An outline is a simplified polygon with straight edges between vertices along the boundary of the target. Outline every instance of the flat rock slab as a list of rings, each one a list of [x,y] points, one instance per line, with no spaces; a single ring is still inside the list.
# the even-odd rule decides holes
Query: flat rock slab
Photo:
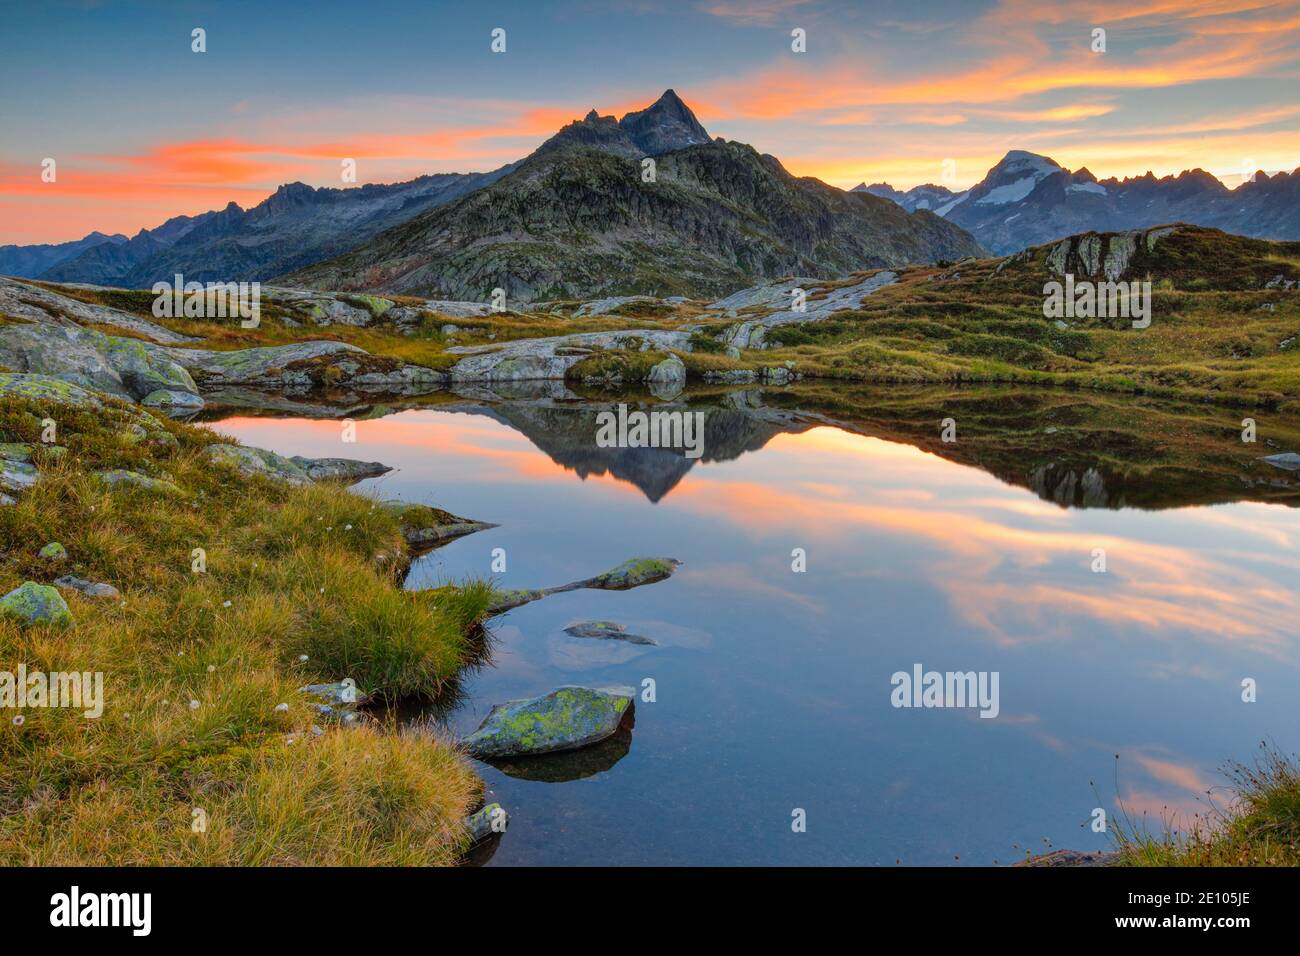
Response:
[[[93,582],[70,575],[66,575],[56,579],[53,583],[56,587],[66,590],[74,590],[88,597],[103,599],[116,599],[121,597],[119,590],[111,585],[103,583]]]
[[[469,754],[481,758],[504,758],[571,750],[599,742],[614,734],[632,707],[635,691],[629,687],[595,688],[564,686],[540,697],[508,701],[494,706],[477,730],[461,742]]]
[[[355,482],[367,478],[380,476],[393,469],[379,462],[368,462],[344,458],[310,458],[299,456],[292,456],[289,460],[303,469],[313,481],[336,480]]]
[[[570,625],[563,630],[573,637],[606,640],[617,640],[632,644],[649,645],[654,645],[656,642],[644,636],[628,633],[623,625],[608,621],[584,621]]]

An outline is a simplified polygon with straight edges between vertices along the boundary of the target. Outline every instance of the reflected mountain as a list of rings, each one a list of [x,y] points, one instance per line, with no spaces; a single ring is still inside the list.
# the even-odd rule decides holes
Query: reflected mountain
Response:
[[[645,393],[582,398],[561,383],[543,382],[438,392],[400,404],[368,405],[349,395],[296,400],[238,394],[239,414],[367,419],[419,407],[488,417],[523,434],[553,461],[581,478],[607,475],[636,487],[653,503],[664,499],[697,464],[728,461],[761,449],[776,436],[827,427],[912,446],[958,464],[978,468],[1063,507],[1160,509],[1248,500],[1300,504],[1300,476],[1261,461],[1264,456],[1300,449],[1300,418],[1281,413],[1125,395],[1015,386],[926,387],[807,383],[787,387],[692,391],[664,403]],[[688,459],[683,449],[598,447],[599,413],[616,411],[621,403],[630,410],[703,413],[702,456]],[[1257,422],[1258,442],[1242,442],[1242,421],[1248,416]],[[956,441],[942,441],[941,422],[950,417],[956,424]],[[204,417],[231,413],[231,407],[216,408]]]

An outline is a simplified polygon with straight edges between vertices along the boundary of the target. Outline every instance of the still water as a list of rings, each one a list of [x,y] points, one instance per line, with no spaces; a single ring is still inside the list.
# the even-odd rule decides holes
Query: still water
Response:
[[[1185,482],[1163,499],[1149,474],[1120,495],[1107,488],[1124,469],[1123,452],[1093,451],[1111,469],[1082,469],[1046,488],[1042,468],[1011,453],[1002,477],[901,439],[857,432],[790,409],[753,411],[735,399],[712,415],[704,459],[693,462],[667,450],[596,448],[590,406],[454,403],[357,421],[357,444],[342,444],[339,421],[229,417],[212,426],[249,444],[288,454],[365,458],[396,469],[357,490],[431,504],[500,526],[453,542],[414,563],[408,587],[490,574],[494,548],[506,552],[500,587],[545,587],[587,577],[639,556],[677,557],[684,565],[667,581],[625,592],[579,591],[556,595],[494,619],[494,658],[465,681],[465,699],[446,719],[452,732],[471,732],[495,702],[541,694],[563,684],[655,686],[655,703],[637,702],[632,733],[520,777],[483,764],[480,771],[512,820],[490,863],[501,864],[993,864],[1051,848],[1106,849],[1108,838],[1090,829],[1094,808],[1186,823],[1221,798],[1219,767],[1229,758],[1249,760],[1266,738],[1289,752],[1300,746],[1300,676],[1296,655],[1300,512],[1279,498],[1201,503]],[[997,672],[999,715],[983,720],[976,709],[892,707],[891,674],[924,670]],[[616,621],[655,645],[569,637],[563,627],[588,619]],[[1241,700],[1246,678],[1258,686],[1255,703]],[[791,829],[796,809],[806,814],[806,833]],[[806,571],[794,571],[796,548],[806,554]]]

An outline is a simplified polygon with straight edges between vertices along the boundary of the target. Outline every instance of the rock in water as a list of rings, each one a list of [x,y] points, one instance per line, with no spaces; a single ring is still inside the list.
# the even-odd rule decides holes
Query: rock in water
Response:
[[[1300,454],[1288,452],[1269,456],[1263,458],[1264,461],[1276,467],[1291,471],[1295,471],[1300,470]]]
[[[28,581],[0,598],[0,614],[27,623],[45,623],[63,625],[73,625],[73,617],[63,597],[55,587]]]
[[[624,590],[660,581],[670,577],[681,564],[679,560],[668,558],[635,558],[627,561],[615,568],[594,577],[554,587],[539,589],[517,589],[496,591],[488,610],[492,613],[500,613],[553,594],[582,589]]]
[[[632,706],[635,691],[629,687],[593,688],[565,686],[541,697],[508,701],[494,706],[478,729],[462,742],[471,755],[481,758],[510,757],[570,750],[596,743],[614,734]]]
[[[490,803],[464,820],[465,825],[470,837],[471,844],[480,842],[495,834],[503,833],[508,825],[509,815],[498,803]]]
[[[345,458],[310,458],[294,455],[290,460],[304,470],[313,481],[336,480],[355,482],[367,478],[380,476],[392,470],[391,467],[378,462],[368,462]]]
[[[610,640],[618,640],[633,644],[654,645],[656,642],[644,636],[628,633],[623,625],[608,621],[584,621],[576,623],[565,628],[565,632],[574,637]]]

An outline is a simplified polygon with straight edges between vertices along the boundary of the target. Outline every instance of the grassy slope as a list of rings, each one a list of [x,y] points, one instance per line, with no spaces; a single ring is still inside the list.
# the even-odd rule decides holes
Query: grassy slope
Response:
[[[116,585],[122,601],[68,598],[77,624],[65,630],[0,620],[0,669],[103,671],[105,712],[97,721],[68,710],[28,709],[20,727],[6,714],[0,729],[0,864],[446,864],[462,850],[461,821],[481,785],[464,760],[443,743],[367,728],[311,734],[315,711],[295,690],[306,683],[352,676],[361,689],[391,696],[438,687],[481,650],[467,637],[489,597],[482,584],[421,595],[401,590],[405,551],[395,515],[338,486],[289,488],[214,468],[201,453],[212,433],[167,422],[175,443],[136,439],[127,427],[140,413],[112,403],[103,413],[43,407],[12,399],[0,402],[0,440],[37,441],[41,418],[53,411],[67,455],[56,461],[37,448],[43,479],[15,505],[0,508],[0,593],[28,579],[44,583],[65,572]],[[133,488],[106,489],[88,472],[119,467],[174,479],[185,495],[174,499]],[[36,554],[50,540],[64,543],[71,559],[53,568]],[[206,549],[207,573],[192,573],[191,549]],[[207,812],[207,833],[191,833],[193,807]]]

